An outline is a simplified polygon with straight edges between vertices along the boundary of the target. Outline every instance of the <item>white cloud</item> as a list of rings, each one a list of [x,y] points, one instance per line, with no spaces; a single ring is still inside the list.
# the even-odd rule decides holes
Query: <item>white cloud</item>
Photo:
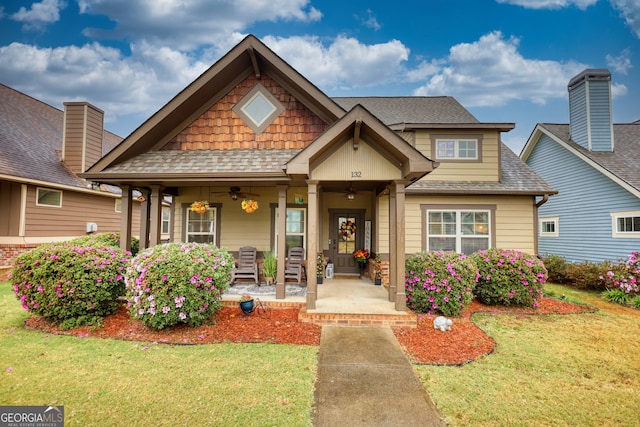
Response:
[[[344,86],[357,87],[371,86],[396,81],[403,69],[402,65],[409,57],[409,49],[399,41],[393,40],[385,43],[366,45],[354,38],[339,36],[326,46],[316,36],[282,38],[282,37],[267,36],[262,41],[298,71],[315,84],[324,88]]]
[[[115,29],[107,30],[92,28],[86,29],[84,33],[90,37],[126,38],[130,40],[145,40],[152,44],[168,46],[182,50],[191,50],[200,46],[210,46],[225,42],[230,34],[244,31],[251,25],[260,21],[297,21],[308,22],[321,20],[322,15],[320,11],[309,4],[309,0],[192,0],[188,2],[177,0],[159,0],[155,1],[133,0],[79,0],[81,13],[104,15],[117,23]]]
[[[570,79],[588,66],[575,62],[562,63],[554,61],[524,58],[518,51],[519,39],[513,38],[505,39],[500,31],[484,35],[475,43],[464,43],[451,47],[449,56],[445,60],[447,65],[413,93],[417,95],[429,96],[440,95],[448,95],[456,97],[465,107],[492,106],[502,106],[513,100],[526,100],[539,104],[545,104],[549,99],[565,97],[566,93],[566,86]]]
[[[17,12],[11,15],[11,19],[19,22],[23,22],[26,29],[39,28],[46,24],[57,22],[60,18],[60,10],[64,9],[67,5],[65,1],[61,0],[43,0],[39,3],[34,3],[31,5],[31,9],[27,10],[25,7],[21,7]]]
[[[590,6],[594,5],[599,0],[497,0],[498,3],[511,4],[530,9],[559,9],[568,7],[574,5],[583,11]]]
[[[613,6],[620,11],[626,23],[640,40],[640,1],[636,0],[610,0]]]
[[[372,29],[376,31],[381,30],[382,26],[378,21],[371,9],[367,9],[367,17],[365,18],[360,18],[360,20],[364,26]]]
[[[107,121],[112,122],[118,117],[132,114],[147,116],[156,111],[205,70],[210,64],[168,48],[157,48],[144,43],[131,46],[131,56],[124,57],[119,50],[93,43],[78,47],[42,48],[16,43],[0,48],[0,72],[4,83],[59,108],[66,101],[88,101],[105,111]]]
[[[631,54],[629,49],[625,49],[617,56],[609,55],[611,54],[606,55],[606,59],[607,65],[623,75],[627,75],[629,69],[633,67],[630,58]]]

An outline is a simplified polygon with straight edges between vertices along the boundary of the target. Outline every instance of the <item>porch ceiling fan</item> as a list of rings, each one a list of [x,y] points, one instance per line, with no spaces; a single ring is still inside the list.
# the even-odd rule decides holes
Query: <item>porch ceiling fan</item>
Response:
[[[244,199],[250,196],[256,197],[260,197],[260,195],[255,193],[247,192],[242,192],[240,187],[236,186],[231,186],[233,187],[229,187],[229,191],[213,192],[210,194],[215,195],[224,195],[228,194],[232,200]]]

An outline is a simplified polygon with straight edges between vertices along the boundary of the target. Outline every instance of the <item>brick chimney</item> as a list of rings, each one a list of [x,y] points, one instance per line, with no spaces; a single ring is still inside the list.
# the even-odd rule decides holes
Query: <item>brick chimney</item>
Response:
[[[69,168],[75,173],[83,173],[98,160],[102,157],[103,122],[104,112],[88,103],[84,102],[64,102],[64,120],[62,154],[62,159]]]
[[[573,141],[590,151],[611,152],[614,148],[611,91],[611,73],[606,69],[587,69],[571,79],[568,85],[570,117],[570,136]]]

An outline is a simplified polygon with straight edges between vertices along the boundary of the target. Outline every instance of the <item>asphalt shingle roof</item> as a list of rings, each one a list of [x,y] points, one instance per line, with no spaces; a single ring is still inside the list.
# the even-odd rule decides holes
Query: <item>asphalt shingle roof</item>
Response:
[[[480,123],[477,119],[472,115],[454,98],[445,96],[439,97],[410,97],[336,97],[332,99],[344,109],[348,111],[356,105],[360,104],[381,120],[384,124],[389,125],[405,123],[454,124]]]
[[[541,178],[511,150],[503,143],[501,153],[502,180],[498,182],[466,181],[435,181],[423,179],[407,187],[407,193],[449,193],[468,194],[472,193],[479,194],[523,194],[554,194],[558,192],[554,189]]]
[[[55,184],[86,188],[86,182],[69,170],[60,159],[60,155],[62,148],[62,141],[64,112],[0,83],[0,174],[26,179],[43,181]],[[104,132],[103,149],[103,155],[117,145],[123,139],[109,132]]]
[[[596,163],[608,171],[636,189],[640,190],[640,121],[628,124],[613,124],[614,138],[614,152],[593,152],[584,148],[570,139],[570,128],[568,124],[555,124],[543,123],[539,125],[544,128],[568,145]]]

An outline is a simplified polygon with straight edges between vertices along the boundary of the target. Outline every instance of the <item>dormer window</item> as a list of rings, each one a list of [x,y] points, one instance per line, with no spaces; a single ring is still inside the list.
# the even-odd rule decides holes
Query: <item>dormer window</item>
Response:
[[[261,133],[285,110],[282,105],[262,84],[258,84],[248,93],[233,107],[233,111],[257,134]]]
[[[448,134],[443,134],[435,135],[431,135],[431,155],[435,160],[446,161],[475,162],[482,162],[482,135],[460,134],[456,135]]]

